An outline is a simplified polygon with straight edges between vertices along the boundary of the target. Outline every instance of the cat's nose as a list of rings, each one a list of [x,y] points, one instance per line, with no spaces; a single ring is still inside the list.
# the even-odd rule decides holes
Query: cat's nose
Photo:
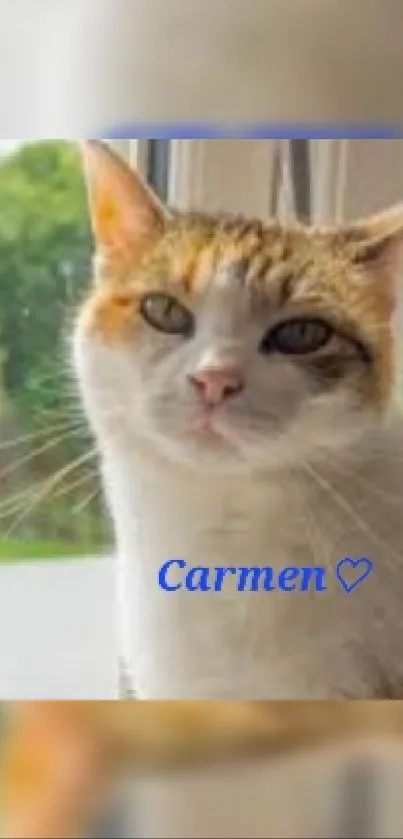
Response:
[[[197,391],[205,404],[211,407],[217,406],[226,400],[239,394],[244,389],[245,383],[242,373],[238,368],[225,366],[220,368],[206,368],[197,372],[189,377],[191,383]]]

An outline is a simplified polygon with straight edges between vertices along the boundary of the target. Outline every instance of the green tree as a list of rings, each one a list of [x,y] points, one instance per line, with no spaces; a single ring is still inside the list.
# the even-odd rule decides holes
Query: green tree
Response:
[[[68,396],[72,386],[68,342],[72,318],[89,282],[91,265],[92,239],[80,157],[75,146],[63,141],[46,141],[25,146],[16,154],[0,162],[0,420],[1,404],[11,406],[20,430],[43,434],[39,440],[46,443],[46,429],[72,420]],[[88,538],[98,529],[99,509],[96,502],[80,516],[71,516],[72,498],[55,494],[41,504],[18,531],[19,539],[23,536],[69,540]],[[45,452],[38,454],[27,464],[23,448],[24,468],[17,471],[17,481],[35,486],[88,449],[88,437],[73,434]],[[10,485],[8,464],[0,468],[0,495],[4,503],[15,490],[15,474]],[[0,519],[0,532],[6,532],[4,516]],[[77,473],[68,477],[77,480]]]
[[[76,149],[65,142],[46,142],[27,146],[0,166],[0,291],[1,341],[5,355],[3,359],[3,380],[6,390],[32,424],[40,421],[45,409],[59,408],[64,381],[63,375],[57,377],[65,368],[66,348],[63,341],[73,309],[88,280],[91,252],[91,236],[81,167]]]

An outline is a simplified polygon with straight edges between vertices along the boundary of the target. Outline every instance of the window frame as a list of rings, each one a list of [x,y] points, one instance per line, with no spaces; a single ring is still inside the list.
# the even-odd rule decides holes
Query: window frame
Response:
[[[311,191],[311,169],[312,163],[310,151],[310,141],[306,139],[296,139],[289,142],[290,165],[295,207],[295,213],[299,220],[305,222],[310,222],[312,212]]]
[[[311,160],[309,141],[218,139],[167,140],[145,140],[127,139],[107,141],[129,164],[136,168],[154,189],[162,200],[182,210],[196,209],[210,211],[220,210],[266,218],[276,216],[286,221],[299,216],[309,220],[311,205]],[[294,180],[301,176],[302,184]]]
[[[151,139],[147,141],[148,145],[147,164],[147,181],[164,203],[168,202],[169,196],[170,165],[171,161],[171,140],[157,140]]]

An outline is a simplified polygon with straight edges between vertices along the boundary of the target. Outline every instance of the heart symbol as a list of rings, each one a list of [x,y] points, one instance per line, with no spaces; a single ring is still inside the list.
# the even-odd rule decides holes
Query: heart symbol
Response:
[[[374,564],[370,559],[366,558],[355,559],[349,558],[345,558],[338,563],[336,567],[336,575],[345,593],[349,594],[353,591],[370,576],[374,569]],[[353,575],[346,576],[349,571],[353,571]]]

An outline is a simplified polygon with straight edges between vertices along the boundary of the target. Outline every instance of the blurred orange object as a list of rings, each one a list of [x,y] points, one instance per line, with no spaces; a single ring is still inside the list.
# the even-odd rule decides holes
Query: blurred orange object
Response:
[[[49,837],[72,839],[82,834],[82,828],[97,810],[108,764],[101,737],[94,735],[91,727],[79,724],[80,716],[68,714],[68,704],[34,702],[20,705],[14,710],[2,759],[2,835],[8,839],[42,839]]]

